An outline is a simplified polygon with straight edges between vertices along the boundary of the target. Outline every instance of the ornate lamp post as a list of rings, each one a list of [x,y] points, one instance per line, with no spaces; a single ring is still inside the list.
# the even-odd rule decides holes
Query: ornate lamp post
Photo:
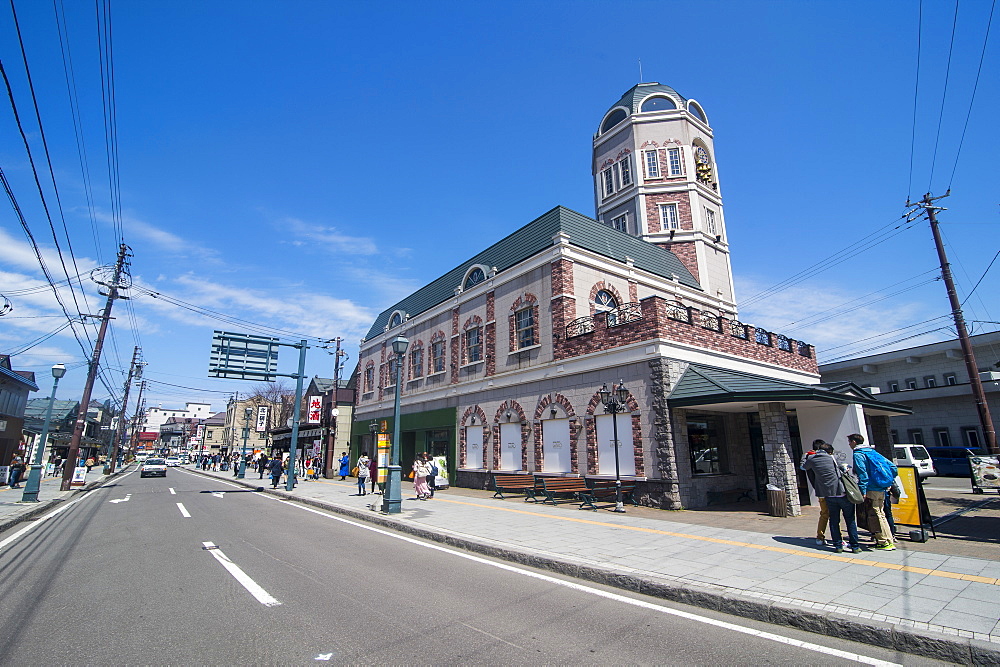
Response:
[[[246,407],[244,413],[244,420],[245,422],[243,430],[243,443],[241,456],[239,464],[237,478],[245,478],[246,458],[247,443],[250,429],[250,425],[253,415],[253,408],[249,407]]]
[[[614,512],[625,513],[622,499],[620,473],[619,444],[617,421],[617,414],[627,412],[627,406],[626,402],[629,394],[621,379],[617,385],[613,385],[613,389],[609,390],[604,382],[599,393],[606,412],[612,415],[613,433],[613,444],[615,459],[616,491],[616,505]]]
[[[395,392],[394,411],[393,438],[391,444],[389,468],[383,499],[382,512],[389,514],[401,513],[401,478],[400,455],[400,408],[401,386],[401,370],[403,358],[409,344],[409,340],[400,334],[392,342],[392,350],[396,354],[395,375]]]
[[[66,373],[65,366],[61,363],[53,366],[51,370],[54,382],[40,438],[35,450],[29,473],[22,496],[21,502],[37,502],[40,485],[43,454],[48,435],[55,397],[59,381]]]

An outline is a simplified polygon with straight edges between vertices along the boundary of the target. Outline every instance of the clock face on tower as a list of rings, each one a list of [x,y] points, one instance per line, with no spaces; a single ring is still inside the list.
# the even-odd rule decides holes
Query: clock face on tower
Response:
[[[707,151],[702,146],[696,146],[694,152],[698,180],[706,184],[710,184],[712,180],[712,173],[711,160]]]
[[[698,146],[695,150],[695,155],[696,161],[700,164],[709,164],[710,160],[709,156],[706,150],[702,147]]]

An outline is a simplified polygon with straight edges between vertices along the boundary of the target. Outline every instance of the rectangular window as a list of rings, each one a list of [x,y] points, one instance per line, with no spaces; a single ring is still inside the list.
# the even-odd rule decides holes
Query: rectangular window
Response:
[[[431,344],[432,365],[434,373],[443,372],[445,369],[445,341],[436,341]]]
[[[920,429],[910,429],[907,431],[908,443],[924,445],[922,430]]]
[[[373,391],[374,387],[374,367],[367,367],[365,370],[364,389],[367,393]]]
[[[422,377],[423,373],[423,348],[420,347],[413,350],[410,355],[411,371],[411,377],[416,378]]]
[[[622,187],[632,184],[632,178],[630,160],[628,156],[627,156],[618,163],[621,180]]]
[[[660,214],[661,224],[661,228],[664,230],[674,230],[679,229],[679,224],[676,203],[672,203],[664,204],[662,203],[658,205]]]
[[[910,379],[906,379],[906,386],[908,390],[913,390],[917,389],[917,384],[915,379],[913,378],[908,378]]]
[[[660,170],[657,150],[644,151],[644,155],[646,168],[646,179],[653,179],[660,178]]]
[[[932,388],[936,387],[936,378],[933,376],[928,376],[924,378],[925,386],[927,388]]]
[[[892,429],[891,431],[890,429],[890,434],[891,442],[894,444],[899,443],[898,435],[898,431],[894,429]]]
[[[722,420],[713,416],[690,416],[687,421],[687,428],[692,474],[720,474],[728,471],[724,460],[725,446],[725,437]]]
[[[971,449],[979,449],[981,446],[980,436],[976,427],[962,427],[961,429],[963,440],[963,445]]]
[[[715,213],[712,209],[705,208],[706,230],[711,235],[716,235],[718,234],[717,230]]]
[[[892,392],[898,392],[899,390],[899,385],[898,381],[894,381],[889,383],[889,391]]]
[[[518,350],[524,348],[534,345],[535,341],[535,325],[533,312],[533,308],[529,307],[515,312],[515,326]]]
[[[678,176],[682,175],[682,166],[680,156],[680,148],[671,148],[667,150],[667,158],[669,170],[669,174],[672,176]]]
[[[613,218],[611,222],[611,226],[618,231],[627,232],[627,215],[623,213],[623,215]]]
[[[957,379],[955,374],[951,373],[946,373],[944,377],[946,385],[953,386],[957,384]]]
[[[472,363],[481,361],[482,357],[480,330],[478,327],[465,331],[466,353],[466,363]]]
[[[385,386],[388,387],[395,386],[396,382],[396,359],[394,356],[389,358],[386,368],[387,368],[387,375],[385,379]]]
[[[950,434],[947,428],[942,427],[933,429],[936,445],[944,447],[951,446]]]
[[[602,172],[604,194],[605,198],[611,196],[616,191],[614,180],[614,176],[612,167],[609,167]]]

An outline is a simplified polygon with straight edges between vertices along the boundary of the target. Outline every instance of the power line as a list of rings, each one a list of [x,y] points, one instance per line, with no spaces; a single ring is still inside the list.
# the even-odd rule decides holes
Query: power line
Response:
[[[913,114],[911,132],[911,145],[907,193],[907,197],[912,190],[912,185],[914,166],[918,104],[920,75],[920,66],[922,47],[922,8],[923,2],[921,0],[918,4],[917,52],[916,63],[916,69],[914,81]]]
[[[959,4],[958,0],[956,0],[948,55],[945,74],[945,78],[942,92],[940,109],[932,159],[928,187],[929,192],[932,188],[933,178],[938,150],[948,88],[955,36],[956,32]]]

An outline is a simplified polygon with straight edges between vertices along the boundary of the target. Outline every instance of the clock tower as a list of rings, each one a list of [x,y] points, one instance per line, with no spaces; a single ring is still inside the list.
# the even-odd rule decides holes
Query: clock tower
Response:
[[[640,83],[629,90],[604,115],[593,141],[593,169],[595,188],[596,217],[600,222],[670,250],[684,263],[722,314],[736,316],[736,306],[717,165],[715,161],[713,133],[704,110],[696,100],[684,98],[671,87],[657,83]]]

